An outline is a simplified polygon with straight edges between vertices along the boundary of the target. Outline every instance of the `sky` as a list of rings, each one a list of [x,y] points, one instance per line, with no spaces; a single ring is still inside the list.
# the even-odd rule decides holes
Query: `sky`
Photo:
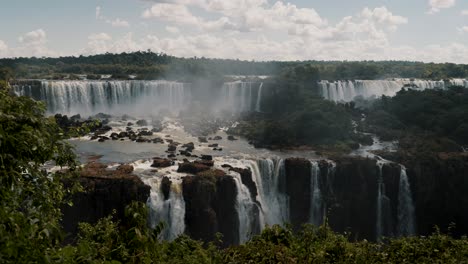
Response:
[[[468,63],[468,0],[285,0],[52,0],[0,0],[0,58],[9,57],[88,55],[109,52],[114,53],[149,50],[181,57],[199,57],[222,58],[264,61],[269,60],[408,60],[412,61]]]

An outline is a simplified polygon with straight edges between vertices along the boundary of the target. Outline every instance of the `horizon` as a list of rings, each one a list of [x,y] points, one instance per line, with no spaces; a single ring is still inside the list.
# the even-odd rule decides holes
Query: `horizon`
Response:
[[[0,23],[10,26],[0,29],[0,58],[61,57],[142,51],[150,49],[154,52],[167,54],[180,58],[238,59],[244,61],[338,61],[393,61],[467,64],[468,58],[468,2],[457,0],[422,0],[414,1],[362,0],[347,2],[337,0],[319,1],[292,0],[288,1],[240,0],[233,2],[214,0],[89,0],[78,3],[66,3],[49,0],[37,2],[22,0],[4,4],[0,14]]]

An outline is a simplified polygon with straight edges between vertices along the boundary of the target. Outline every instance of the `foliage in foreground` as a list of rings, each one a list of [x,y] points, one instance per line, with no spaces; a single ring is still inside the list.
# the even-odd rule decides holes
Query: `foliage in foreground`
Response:
[[[259,235],[254,237],[244,245],[234,246],[224,249],[220,249],[215,245],[221,245],[220,241],[206,244],[199,241],[195,241],[184,235],[171,242],[162,242],[157,239],[157,235],[161,229],[151,230],[146,227],[146,206],[135,203],[127,208],[127,217],[131,217],[132,227],[122,228],[110,217],[103,219],[96,225],[82,224],[80,238],[75,246],[68,246],[57,251],[54,261],[64,263],[430,263],[468,263],[468,239],[464,237],[460,239],[455,239],[447,235],[441,234],[437,231],[429,237],[416,237],[389,239],[384,243],[374,243],[366,241],[356,242],[350,242],[346,236],[335,233],[325,224],[319,227],[306,224],[299,233],[295,234],[291,229],[278,226],[267,228]]]
[[[59,178],[40,169],[45,162],[53,161],[56,165],[74,168],[74,156],[69,146],[61,141],[59,137],[59,129],[53,118],[44,118],[45,108],[43,104],[34,101],[28,98],[11,96],[5,91],[0,90],[0,263],[14,262],[18,263],[31,262],[45,262],[51,250],[61,242],[60,209],[65,193]]]

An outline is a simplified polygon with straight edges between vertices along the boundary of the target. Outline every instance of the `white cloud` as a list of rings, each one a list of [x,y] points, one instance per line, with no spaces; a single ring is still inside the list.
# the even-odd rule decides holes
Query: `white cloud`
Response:
[[[45,44],[47,40],[46,34],[44,30],[42,29],[38,29],[27,33],[24,35],[19,37],[18,39],[20,43],[28,45],[36,45]]]
[[[157,18],[164,21],[180,23],[185,24],[197,24],[200,20],[190,12],[186,6],[179,4],[159,3],[154,5],[150,8],[145,10],[142,15],[143,18]]]
[[[454,6],[456,2],[456,0],[429,0],[430,9],[428,12],[428,14],[432,14],[436,13],[440,11],[440,9],[444,9],[449,8]]]
[[[103,19],[102,15],[101,14],[101,7],[99,6],[97,6],[95,12],[95,16],[97,20]]]
[[[462,26],[464,27],[458,28],[458,31],[461,33],[468,33],[468,26]]]
[[[466,10],[462,10],[461,13],[462,16],[468,16],[468,9]]]
[[[109,24],[114,27],[121,27],[125,28],[130,27],[130,23],[127,21],[119,18],[111,19],[108,18],[102,14],[102,8],[99,6],[97,6],[96,9],[96,19],[99,20],[105,21],[108,25]]]
[[[165,28],[167,32],[174,34],[178,34],[180,32],[179,28],[171,26],[166,26]]]
[[[120,19],[121,18],[117,18],[113,20],[107,20],[106,22],[110,24],[114,27],[129,27],[130,25],[128,21]]]

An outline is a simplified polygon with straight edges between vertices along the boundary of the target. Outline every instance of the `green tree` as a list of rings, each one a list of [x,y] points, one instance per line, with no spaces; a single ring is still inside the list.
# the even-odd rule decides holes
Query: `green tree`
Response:
[[[49,174],[40,168],[45,163],[51,161],[60,166],[68,166],[72,171],[75,166],[73,153],[70,146],[60,140],[58,127],[53,118],[44,117],[45,108],[43,104],[25,97],[17,97],[10,95],[5,91],[0,91],[0,263],[20,263],[33,262],[42,263],[49,262],[49,257],[54,248],[58,247],[61,240],[61,228],[59,222],[61,214],[60,209],[65,193],[61,183],[61,177],[57,174]]]

